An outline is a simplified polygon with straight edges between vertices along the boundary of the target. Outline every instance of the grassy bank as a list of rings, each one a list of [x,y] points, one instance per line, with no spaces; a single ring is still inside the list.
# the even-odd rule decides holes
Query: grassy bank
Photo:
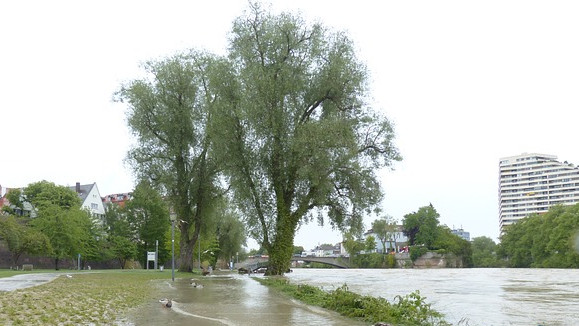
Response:
[[[290,284],[287,279],[274,277],[276,278],[255,278],[260,282],[283,293],[310,305],[318,306],[335,311],[344,316],[372,323],[383,322],[395,325],[440,326],[446,326],[451,325],[444,320],[439,312],[433,310],[417,292],[404,296],[397,296],[392,303],[382,297],[363,296],[349,291],[346,285],[332,291],[327,292],[317,287],[306,285],[300,285]]]
[[[171,280],[171,273],[139,270],[129,271],[102,271],[90,273],[74,273],[70,279],[64,275],[49,283],[30,288],[7,292],[0,292],[0,319],[3,325],[76,325],[80,324],[103,325],[122,324],[122,318],[127,315],[129,310],[152,298],[152,281],[160,279]],[[178,273],[177,277],[186,277],[192,275]],[[10,276],[2,272],[2,276]]]

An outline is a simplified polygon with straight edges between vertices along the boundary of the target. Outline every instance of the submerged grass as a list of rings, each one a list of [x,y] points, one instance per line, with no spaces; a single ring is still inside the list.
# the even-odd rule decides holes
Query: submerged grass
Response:
[[[0,320],[3,325],[105,325],[124,324],[123,318],[131,308],[137,307],[152,297],[152,281],[158,279],[171,279],[171,274],[146,271],[107,271],[91,273],[74,273],[70,278],[63,275],[49,283],[30,288],[6,292],[0,292]],[[186,277],[183,273],[180,277]]]
[[[272,277],[268,278],[255,278],[261,283],[275,289],[307,304],[318,306],[335,311],[344,316],[372,323],[383,322],[395,325],[438,326],[447,326],[452,325],[443,319],[442,314],[434,310],[417,291],[405,296],[396,296],[392,303],[381,297],[363,296],[350,291],[346,285],[331,291],[327,292],[317,287],[302,284],[298,285],[292,284],[285,278]]]

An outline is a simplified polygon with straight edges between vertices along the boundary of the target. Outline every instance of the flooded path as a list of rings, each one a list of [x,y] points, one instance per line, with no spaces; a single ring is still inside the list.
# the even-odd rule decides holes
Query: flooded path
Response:
[[[0,278],[0,291],[13,291],[18,289],[22,289],[39,285],[49,282],[64,274],[62,273],[31,273],[29,274],[21,274],[15,275],[10,277]]]
[[[257,276],[240,275],[233,273],[218,273],[205,277],[195,277],[193,281],[202,285],[202,288],[191,286],[192,279],[176,279],[174,283],[168,280],[158,284],[157,298],[135,312],[131,318],[135,325],[222,325],[231,326],[276,324],[277,325],[334,325],[338,326],[355,325],[367,325],[367,323],[359,323],[320,308],[308,306],[298,301],[290,299],[262,285],[252,278]],[[169,309],[163,307],[157,299],[168,298],[173,299],[173,307]]]

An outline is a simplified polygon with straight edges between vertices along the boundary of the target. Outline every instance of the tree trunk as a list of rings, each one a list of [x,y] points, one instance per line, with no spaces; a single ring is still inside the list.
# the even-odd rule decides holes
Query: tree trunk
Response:
[[[18,266],[18,261],[21,254],[22,253],[14,253],[13,252],[12,257],[13,266],[16,267]]]
[[[180,226],[181,231],[180,246],[180,253],[178,270],[181,272],[192,272],[193,268],[193,258],[194,246],[197,241],[198,236],[194,236],[190,240],[188,234],[189,233],[188,224],[184,224]]]
[[[292,221],[290,216],[288,215],[281,217],[277,229],[275,240],[269,252],[269,263],[266,275],[282,275],[288,271],[291,263],[291,259],[293,252],[293,244],[297,222]]]
[[[55,258],[55,270],[59,270],[59,264],[58,266],[59,262],[59,258],[57,258],[59,257]]]

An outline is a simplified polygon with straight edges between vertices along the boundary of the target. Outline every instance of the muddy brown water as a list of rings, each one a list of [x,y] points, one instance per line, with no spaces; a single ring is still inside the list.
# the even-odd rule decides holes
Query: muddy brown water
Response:
[[[404,295],[417,290],[433,308],[445,314],[445,319],[454,325],[465,326],[564,326],[579,325],[579,269],[435,269],[431,270],[405,269],[296,269],[286,277],[292,282],[319,286],[327,290],[332,290],[346,283],[351,291],[365,295],[379,296],[391,300],[397,295]],[[159,283],[158,298],[170,297],[176,301],[172,309],[163,308],[157,300],[153,300],[136,312],[131,320],[136,325],[325,325],[369,325],[344,318],[331,312],[292,300],[262,285],[251,277],[232,273],[223,273],[205,277],[199,277],[195,280],[204,286],[200,289],[192,287],[190,279],[179,279],[174,282]]]
[[[397,295],[403,295],[417,290],[435,310],[445,313],[445,319],[454,325],[467,326],[570,326],[579,325],[579,269],[506,269],[371,269],[355,270],[295,269],[288,277],[292,282],[316,285],[329,290],[346,283],[351,291],[365,295],[380,296],[390,300]]]
[[[338,326],[355,325],[368,325],[368,323],[359,323],[320,308],[312,307],[286,297],[260,284],[249,276],[226,272],[222,273],[217,272],[210,276],[193,278],[194,282],[201,284],[202,288],[191,286],[192,279],[176,279],[174,283],[170,281],[163,281],[157,285],[157,299],[168,298],[173,299],[173,306],[169,309],[163,307],[156,298],[132,313],[130,317],[132,325],[194,325],[198,326],[221,325],[233,326],[252,325],[334,325]]]

